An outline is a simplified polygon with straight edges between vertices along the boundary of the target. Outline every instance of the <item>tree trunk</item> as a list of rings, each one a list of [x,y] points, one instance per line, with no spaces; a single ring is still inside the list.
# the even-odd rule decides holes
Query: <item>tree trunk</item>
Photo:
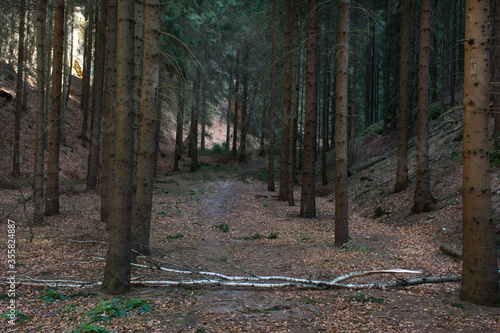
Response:
[[[226,130],[226,134],[225,149],[229,151],[230,145],[230,136],[231,120],[232,100],[233,79],[232,74],[232,69],[229,70],[228,87],[228,96],[227,117]]]
[[[61,115],[62,73],[63,45],[64,37],[64,0],[55,0],[54,30],[53,53],[53,66],[52,83],[50,120],[48,169],[47,174],[47,188],[45,206],[45,215],[49,216],[54,215],[59,213],[59,156],[61,128],[60,113]]]
[[[457,42],[458,44],[457,37],[457,18],[458,14],[457,11],[458,3],[453,3],[453,15],[451,47],[451,53],[450,62],[451,66],[450,75],[450,106],[453,106],[455,103],[455,96],[456,82],[455,78],[456,74],[456,62]]]
[[[13,175],[17,177],[20,175],[19,157],[20,126],[22,102],[23,88],[24,59],[24,46],[25,24],[26,4],[25,0],[21,0],[19,32],[18,56],[17,65],[17,71],[16,94],[15,112],[14,131],[14,140],[13,163]]]
[[[123,294],[130,288],[130,280],[131,272],[130,268],[132,241],[132,227],[135,222],[135,217],[133,213],[133,200],[135,193],[133,182],[135,170],[134,165],[134,141],[129,139],[134,136],[134,95],[130,93],[134,90],[134,0],[118,0],[117,5],[117,65],[116,76],[117,80],[116,103],[116,131],[114,177],[113,189],[112,206],[109,227],[109,239],[106,263],[102,288],[104,292],[111,294]]]
[[[201,85],[201,126],[200,147],[203,152],[206,148],[206,133],[207,113],[206,96],[207,82],[206,80],[202,80]]]
[[[184,116],[184,82],[183,84],[180,79],[179,81],[181,85],[179,88],[180,90],[178,94],[178,106],[176,122],[176,139],[174,157],[174,162],[173,171],[179,171],[179,161],[182,155],[183,134]]]
[[[67,12],[67,16],[70,22],[67,27],[68,34],[70,35],[66,37],[65,41],[70,44],[69,49],[69,59],[64,61],[64,65],[66,70],[65,78],[66,82],[63,86],[63,90],[66,92],[63,95],[62,109],[62,113],[61,120],[64,125],[61,130],[61,143],[64,144],[66,143],[66,123],[67,107],[71,92],[72,78],[72,65],[73,61],[74,41],[73,37],[74,33],[74,21],[73,8],[70,6],[68,6],[69,12]],[[68,42],[68,37],[70,38]]]
[[[414,204],[411,211],[416,214],[429,211],[433,209],[434,198],[431,196],[430,186],[429,151],[429,118],[428,114],[429,104],[430,77],[429,76],[430,54],[431,15],[431,0],[422,0],[420,38],[418,89],[418,107],[417,130],[417,148],[416,185],[414,199]]]
[[[97,25],[95,51],[94,78],[92,87],[94,100],[91,121],[91,130],[86,186],[87,190],[95,190],[97,187],[100,162],[101,121],[102,121],[103,96],[104,84],[106,48],[106,35],[107,11],[106,0],[100,0],[99,9],[99,22]]]
[[[403,0],[401,43],[400,76],[399,107],[398,143],[397,158],[397,165],[395,187],[394,192],[400,192],[406,189],[409,183],[408,174],[408,139],[410,128],[411,99],[410,92],[410,86],[411,82],[410,78],[411,68],[410,46],[412,42],[410,35],[411,25],[411,0]]]
[[[324,54],[323,61],[323,88],[322,115],[322,127],[321,140],[322,144],[321,149],[321,161],[322,181],[322,185],[324,186],[328,185],[328,172],[327,163],[328,141],[328,132],[329,104],[329,96],[330,88],[329,84],[330,80],[329,45],[329,40],[328,38],[329,32],[330,10],[326,10],[325,27],[323,53]]]
[[[137,251],[145,255],[150,255],[150,233],[153,186],[157,159],[156,142],[158,139],[158,125],[160,117],[158,105],[159,54],[160,46],[160,41],[159,36],[161,17],[159,0],[145,0],[145,9],[144,48],[141,97],[141,105],[137,163],[137,182],[136,213]]]
[[[305,120],[304,151],[302,181],[301,204],[300,216],[305,217],[316,217],[315,192],[315,162],[316,140],[316,94],[316,24],[317,0],[308,0],[307,17],[306,66],[306,74]]]
[[[490,1],[466,0],[466,10],[464,95],[463,103],[464,109],[463,174],[463,272],[460,293],[460,299],[478,304],[493,306],[500,300],[499,285],[499,279],[491,201],[491,192],[489,166],[489,140],[488,136],[489,118],[489,66],[488,47],[490,35],[489,26]]]
[[[350,0],[345,0],[340,2],[339,7],[339,28],[337,68],[336,105],[336,134],[335,157],[335,246],[340,246],[349,241],[348,216],[348,184],[347,180],[348,174],[348,169],[347,150],[348,152],[347,139],[348,91],[349,47],[350,17]]]
[[[248,107],[248,72],[245,66],[243,70],[242,87],[243,90],[242,93],[241,122],[241,133],[240,137],[239,158],[239,163],[243,163],[247,161],[246,152],[246,140],[248,129],[247,109]],[[246,46],[244,51],[243,58],[243,63],[246,67],[248,65],[248,61],[249,53],[248,46]]]
[[[383,132],[387,134],[388,124],[389,111],[390,97],[390,60],[391,54],[390,54],[393,35],[391,34],[392,30],[393,20],[394,19],[393,14],[391,10],[393,6],[392,4],[392,0],[386,2],[385,22],[386,21],[385,27],[384,38],[384,58],[383,65],[384,63],[383,78]]]
[[[275,191],[275,131],[276,97],[276,64],[277,30],[278,8],[277,6],[278,0],[273,0],[273,20],[271,21],[272,27],[272,39],[271,62],[271,86],[269,110],[269,139],[268,174],[268,191]]]
[[[494,113],[494,125],[495,143],[498,147],[500,141],[498,137],[500,130],[500,38],[496,37],[498,38],[494,38],[494,61],[492,61],[493,71],[493,80],[492,84],[493,88],[492,101],[493,102],[492,109]],[[500,4],[497,3],[495,7],[495,32],[494,36],[500,36]]]
[[[84,66],[83,71],[82,86],[81,103],[80,105],[83,111],[83,115],[82,130],[80,136],[82,141],[81,143],[83,147],[87,147],[88,140],[88,123],[90,104],[89,106],[91,90],[90,86],[91,68],[92,50],[93,40],[94,4],[89,2],[88,6],[87,19],[88,22],[85,30],[84,55]]]
[[[352,81],[351,104],[350,116],[349,120],[350,124],[350,135],[348,157],[348,163],[350,167],[354,164],[355,156],[356,123],[357,117],[356,113],[357,85],[357,67],[358,69],[357,60],[358,44],[357,40],[358,36],[351,33],[352,39]],[[353,16],[353,30],[357,32],[357,26],[358,18],[357,11],[354,11]]]
[[[285,8],[283,43],[283,55],[282,76],[281,87],[282,85],[281,124],[280,151],[279,186],[278,200],[284,201],[288,201],[289,197],[288,188],[288,151],[289,147],[288,143],[289,133],[290,94],[291,82],[290,74],[291,66],[291,32],[292,28],[291,24],[292,16],[291,1],[286,1]]]
[[[36,7],[36,27],[37,33],[36,37],[37,43],[37,105],[36,128],[35,147],[34,186],[33,184],[34,192],[33,196],[34,200],[34,207],[33,224],[38,225],[43,223],[43,200],[44,178],[44,138],[43,133],[45,130],[44,125],[45,77],[45,54],[44,45],[46,20],[47,0],[37,0]]]
[[[239,101],[239,51],[237,51],[236,59],[235,82],[234,102],[233,127],[233,135],[232,156],[236,158],[237,150],[238,128],[239,123],[238,125],[239,119],[238,121],[239,106],[240,108]]]
[[[197,146],[198,148],[198,119],[199,103],[200,105],[199,98],[199,92],[200,76],[197,72],[196,78],[193,82],[193,86],[194,102],[192,106],[191,117],[191,125],[190,130],[189,141],[191,156],[191,165],[190,170],[194,172],[198,169]]]
[[[294,184],[295,162],[295,147],[296,142],[295,137],[295,127],[296,129],[295,120],[296,107],[297,101],[296,102],[297,91],[296,93],[297,85],[297,62],[299,45],[298,42],[298,36],[299,32],[298,28],[299,24],[298,20],[299,2],[295,0],[293,39],[291,47],[292,51],[291,76],[290,103],[288,133],[288,164],[288,177],[287,181],[288,191],[288,200],[289,206],[295,206],[294,195]]]
[[[117,31],[117,0],[107,0],[107,30],[106,53],[106,66],[103,108],[103,133],[101,179],[101,221],[108,223],[110,218],[110,214],[112,202],[113,188],[114,162],[115,140],[115,118],[116,96],[116,81]]]

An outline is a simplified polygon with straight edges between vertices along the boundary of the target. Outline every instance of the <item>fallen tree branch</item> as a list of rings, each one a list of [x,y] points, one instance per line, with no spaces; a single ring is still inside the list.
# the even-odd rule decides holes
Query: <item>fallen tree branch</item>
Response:
[[[441,244],[439,248],[441,252],[455,258],[462,259],[462,253],[454,249],[447,245],[443,244]]]
[[[339,283],[352,278],[378,274],[424,274],[418,271],[399,269],[393,269],[391,270],[382,270],[355,272],[344,274],[331,281],[325,281],[276,276],[247,277],[229,276],[212,272],[202,272],[207,276],[216,276],[220,279],[184,280],[179,281],[167,280],[133,280],[130,284],[138,286],[142,285],[153,286],[216,286],[239,287],[270,288],[276,288],[291,287],[313,289],[368,289],[402,287],[422,284],[452,282],[456,282],[461,280],[461,275],[457,275],[433,277],[423,277],[407,279],[399,279],[395,281],[386,282],[364,283]],[[16,281],[26,285],[41,285],[49,287],[67,287],[82,288],[100,286],[102,282],[94,282],[57,279],[59,280],[50,280],[18,278]],[[184,274],[194,274],[190,271],[182,271],[163,268],[162,270]],[[132,265],[145,268],[157,268],[152,266],[137,264]],[[12,283],[5,277],[1,277],[0,283]],[[261,281],[277,281],[271,283]]]

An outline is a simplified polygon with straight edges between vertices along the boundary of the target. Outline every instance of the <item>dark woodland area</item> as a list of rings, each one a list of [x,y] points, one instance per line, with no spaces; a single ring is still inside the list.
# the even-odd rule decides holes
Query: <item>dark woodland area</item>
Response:
[[[0,19],[0,321],[8,332],[500,332],[500,1],[488,0],[285,0],[194,0],[161,2],[157,0],[2,0]]]

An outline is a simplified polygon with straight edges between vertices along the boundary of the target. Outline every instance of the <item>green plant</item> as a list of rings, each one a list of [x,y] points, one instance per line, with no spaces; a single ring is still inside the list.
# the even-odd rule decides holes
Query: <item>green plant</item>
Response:
[[[429,110],[429,116],[430,120],[434,120],[438,118],[441,114],[441,107],[440,105],[436,105],[436,106],[430,109]]]
[[[214,155],[226,155],[231,153],[231,151],[226,149],[225,148],[223,144],[219,144],[217,143],[213,145],[211,149],[207,150],[206,151],[207,154]]]
[[[204,329],[201,327],[197,327],[195,331],[195,333],[204,333],[206,332],[205,329]]]
[[[212,228],[216,231],[225,233],[229,232],[229,225],[227,223],[221,223],[223,224],[213,225]]]
[[[169,240],[173,240],[183,238],[184,236],[183,234],[177,233],[178,234],[169,235],[168,234],[166,238]]]
[[[126,315],[127,311],[123,307],[123,303],[118,299],[116,298],[106,302],[102,299],[100,302],[94,309],[87,311],[87,315],[91,320],[91,322],[104,321],[108,321],[115,317],[122,317]]]
[[[40,299],[44,301],[45,302],[52,302],[60,300],[67,300],[68,298],[62,294],[51,288],[49,288],[44,291],[43,295],[39,296],[36,296],[35,299]]]
[[[364,303],[370,303],[381,304],[385,303],[385,298],[381,297],[382,298],[378,298],[373,296],[363,294],[359,294],[359,295],[349,297],[348,299],[349,299],[352,301],[356,301]]]
[[[88,323],[84,323],[80,325],[79,325],[77,329],[73,329],[72,332],[73,333],[111,333],[110,331],[105,328],[93,325],[94,324]]]
[[[28,316],[23,312],[16,308],[15,308],[13,314],[10,310],[6,310],[0,317],[0,318],[4,318],[9,321],[10,321],[15,318],[15,321],[21,323],[22,323],[28,320]]]
[[[255,174],[255,179],[263,182],[267,182],[268,180],[268,170],[269,169],[265,168],[260,170]]]
[[[380,135],[384,133],[384,132],[383,128],[375,128],[373,132],[376,134]]]

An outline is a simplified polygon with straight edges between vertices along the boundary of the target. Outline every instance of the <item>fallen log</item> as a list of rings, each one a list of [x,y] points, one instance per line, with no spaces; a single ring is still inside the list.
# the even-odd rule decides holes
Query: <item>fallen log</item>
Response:
[[[442,252],[445,254],[458,259],[462,259],[463,256],[461,252],[458,251],[445,244],[441,244],[439,248],[441,252]]]

